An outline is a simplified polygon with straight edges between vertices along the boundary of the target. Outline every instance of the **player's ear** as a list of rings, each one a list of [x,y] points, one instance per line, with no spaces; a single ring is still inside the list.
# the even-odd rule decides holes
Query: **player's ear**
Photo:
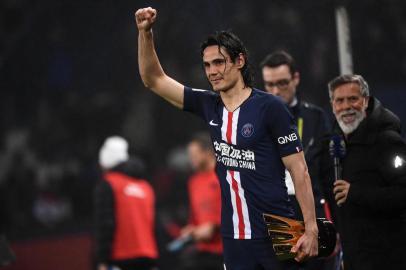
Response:
[[[237,63],[238,68],[243,68],[245,64],[246,63],[244,54],[242,53],[240,53],[237,58],[236,65]]]

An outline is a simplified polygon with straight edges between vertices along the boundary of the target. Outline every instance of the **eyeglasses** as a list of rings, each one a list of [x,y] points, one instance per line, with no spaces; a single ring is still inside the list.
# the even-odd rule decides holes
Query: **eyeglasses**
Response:
[[[276,87],[281,90],[286,90],[289,84],[292,80],[293,79],[282,79],[275,82],[265,82],[265,85],[266,87],[272,89],[270,88]]]

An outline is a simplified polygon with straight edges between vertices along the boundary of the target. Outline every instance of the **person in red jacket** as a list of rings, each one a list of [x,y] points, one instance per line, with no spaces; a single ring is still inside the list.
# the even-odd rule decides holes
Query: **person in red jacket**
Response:
[[[215,170],[216,163],[211,141],[208,134],[201,133],[194,136],[187,148],[191,164],[195,172],[190,178],[188,183],[188,187],[190,203],[190,219],[189,223],[182,231],[182,237],[186,237],[191,236],[196,243],[196,248],[194,254],[188,254],[188,258],[183,263],[183,269],[195,269],[193,270],[203,269],[208,270],[223,269],[222,246],[221,237],[219,231],[221,219],[221,194],[220,187]]]
[[[156,260],[158,256],[154,231],[155,208],[154,210],[155,196],[152,187],[143,177],[144,165],[139,159],[129,158],[127,141],[121,137],[115,136],[106,139],[99,153],[99,162],[103,172],[103,180],[98,183],[94,192],[95,210],[95,236],[96,258],[98,265],[98,270],[106,270],[110,267],[117,267],[122,270],[149,270],[156,269]]]

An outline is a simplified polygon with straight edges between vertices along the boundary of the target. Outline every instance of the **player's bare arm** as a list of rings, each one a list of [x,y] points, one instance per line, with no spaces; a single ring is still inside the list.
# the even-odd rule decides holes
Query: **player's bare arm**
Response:
[[[292,248],[292,252],[297,253],[296,260],[299,261],[305,260],[306,258],[316,256],[318,253],[318,230],[316,221],[315,208],[311,182],[306,163],[304,158],[303,151],[299,153],[293,154],[282,158],[283,163],[292,176],[292,178],[296,192],[296,196],[300,206],[303,215],[305,227],[305,233],[299,240],[296,246]]]
[[[150,7],[139,9],[135,12],[135,18],[138,30],[139,30],[138,43],[138,57],[139,71],[144,85],[174,105],[179,108],[183,108],[184,86],[178,82],[166,75],[160,63],[155,49],[153,37],[152,27],[157,18],[157,11]]]

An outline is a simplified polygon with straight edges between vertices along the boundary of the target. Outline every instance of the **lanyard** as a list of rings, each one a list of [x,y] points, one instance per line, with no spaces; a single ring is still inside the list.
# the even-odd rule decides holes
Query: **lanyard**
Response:
[[[302,139],[303,131],[303,119],[304,118],[300,117],[299,116],[297,124],[298,128],[298,132],[300,139]]]

